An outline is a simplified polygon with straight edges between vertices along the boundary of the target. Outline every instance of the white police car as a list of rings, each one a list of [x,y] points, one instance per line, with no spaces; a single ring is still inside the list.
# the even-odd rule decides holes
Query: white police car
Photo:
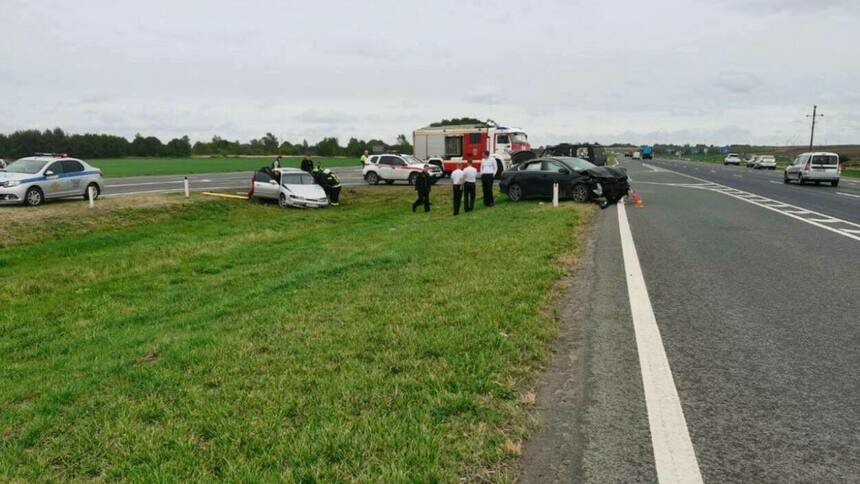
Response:
[[[5,169],[0,170],[0,204],[24,204],[37,207],[49,199],[82,196],[86,199],[91,187],[95,198],[103,191],[102,171],[78,159],[68,157],[64,154],[52,154],[39,153],[34,156],[22,158],[8,164]]]

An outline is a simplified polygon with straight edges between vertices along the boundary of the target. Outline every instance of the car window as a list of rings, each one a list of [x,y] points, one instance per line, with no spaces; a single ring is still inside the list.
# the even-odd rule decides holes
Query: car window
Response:
[[[49,165],[46,171],[52,171],[55,175],[64,173],[63,167],[63,163],[62,161],[58,161]]]
[[[838,164],[838,157],[834,155],[814,155],[812,162],[813,164],[828,165],[834,165]]]
[[[84,171],[83,165],[79,162],[75,160],[63,160],[62,163],[64,173],[75,173]]]
[[[537,161],[539,162],[533,162],[525,166],[524,169],[526,171],[540,171],[542,166],[542,161]]]
[[[401,160],[394,156],[382,156],[380,159],[379,164],[388,165],[398,165]]]
[[[554,173],[559,173],[563,170],[567,170],[567,168],[557,161],[550,160],[545,163],[545,169],[543,170]]]
[[[586,160],[577,158],[566,158],[565,161],[568,165],[572,166],[575,171],[584,171],[595,167],[597,166]]]
[[[304,173],[290,173],[282,175],[282,185],[310,185],[315,183],[313,178],[310,174]]]
[[[8,164],[6,168],[7,172],[11,173],[34,174],[40,172],[45,165],[45,162],[40,160],[26,159],[21,159]]]
[[[369,158],[369,162],[372,163],[378,163],[379,159],[379,156],[372,156]]]
[[[497,143],[502,144],[508,144],[510,143],[508,135],[499,135],[497,138]]]
[[[272,180],[272,177],[267,173],[262,171],[258,171],[255,175],[255,181],[257,182],[266,183]]]

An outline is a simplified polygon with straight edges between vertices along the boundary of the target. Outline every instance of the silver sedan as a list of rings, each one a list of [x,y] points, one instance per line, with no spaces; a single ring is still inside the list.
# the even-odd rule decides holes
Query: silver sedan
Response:
[[[103,191],[102,171],[81,160],[54,155],[37,155],[37,156],[22,158],[9,164],[6,168],[0,171],[0,204],[24,204],[37,207],[49,199],[72,197],[88,197],[91,190],[95,198]]]

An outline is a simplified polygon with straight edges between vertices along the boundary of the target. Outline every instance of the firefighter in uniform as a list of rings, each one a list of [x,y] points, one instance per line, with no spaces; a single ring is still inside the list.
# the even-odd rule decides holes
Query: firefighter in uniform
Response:
[[[422,172],[417,175],[415,179],[414,185],[418,196],[417,200],[413,203],[412,208],[413,214],[419,205],[423,204],[425,213],[430,211],[430,198],[431,182],[429,174],[429,165],[424,164]]]
[[[324,169],[322,173],[323,187],[330,201],[331,205],[338,206],[339,204],[339,197],[342,187],[340,182],[336,175],[329,169]]]

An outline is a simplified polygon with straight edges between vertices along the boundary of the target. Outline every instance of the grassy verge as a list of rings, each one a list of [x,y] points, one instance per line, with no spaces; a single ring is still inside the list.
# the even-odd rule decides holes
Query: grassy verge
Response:
[[[725,157],[725,155],[715,154],[699,154],[695,155],[684,155],[681,159],[688,160],[706,162],[711,163],[722,164]],[[849,166],[843,168],[842,176],[851,177],[856,177],[860,178],[860,167]],[[789,157],[781,157],[777,156],[777,170],[783,170],[787,165],[790,160]],[[678,159],[675,157],[671,157],[664,155],[658,157],[669,161]]]
[[[540,308],[548,303],[591,205],[508,203],[451,218],[446,189],[435,190],[433,212],[414,214],[408,209],[415,193],[407,188],[368,187],[346,191],[341,208],[301,212],[239,201],[202,200],[149,208],[145,218],[123,208],[104,213],[102,227],[43,226],[39,235],[24,238],[0,251],[0,434],[0,480],[132,479],[141,481],[230,480],[411,481],[506,480],[524,431],[528,403],[522,398],[556,331],[556,322]]]
[[[101,169],[106,177],[148,176],[155,175],[184,175],[188,174],[245,171],[253,170],[272,163],[273,157],[202,157],[200,158],[121,158],[92,160],[91,164]],[[325,167],[360,166],[358,158],[350,158],[314,157],[313,161]],[[284,158],[286,166],[298,167],[302,157]]]

